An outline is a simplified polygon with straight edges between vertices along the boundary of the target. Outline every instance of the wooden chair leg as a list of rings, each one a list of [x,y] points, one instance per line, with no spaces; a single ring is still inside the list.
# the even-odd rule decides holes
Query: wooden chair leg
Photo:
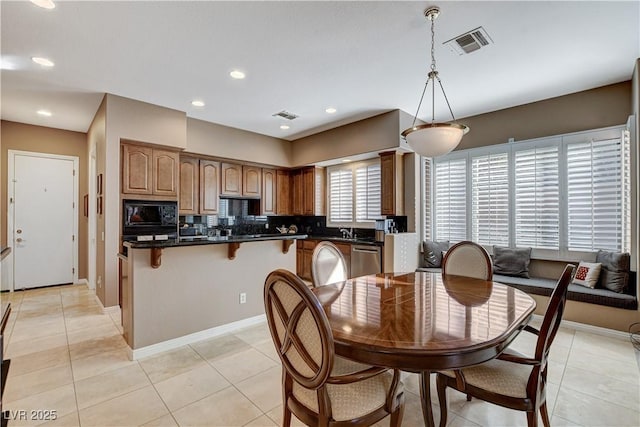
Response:
[[[437,374],[436,378],[436,382],[438,398],[440,409],[440,422],[439,427],[445,427],[447,422],[447,408],[446,387],[447,389],[446,380],[440,375],[442,374]]]
[[[467,401],[471,401],[472,400],[472,396],[470,394],[466,394],[466,399]]]
[[[398,398],[397,406],[395,410],[391,414],[390,427],[400,427],[402,422],[404,410],[404,396],[402,393]]]
[[[538,419],[537,412],[535,409],[532,411],[528,411],[526,412],[527,418],[527,426],[530,427],[537,427],[538,423]]]
[[[546,402],[545,400],[540,407],[540,412],[542,419],[544,427],[550,427],[550,423],[547,408]]]
[[[286,401],[285,400],[283,407],[283,417],[282,426],[285,427],[290,427],[291,423],[291,418],[292,414],[287,405]]]

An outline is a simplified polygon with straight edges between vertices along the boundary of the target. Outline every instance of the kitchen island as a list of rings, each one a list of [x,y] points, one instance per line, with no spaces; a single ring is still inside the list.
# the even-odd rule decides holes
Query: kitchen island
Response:
[[[263,289],[264,281],[271,271],[280,268],[296,271],[296,251],[288,248],[298,239],[306,239],[306,234],[257,234],[257,235],[204,238],[187,238],[140,242],[124,242],[125,253],[119,255],[122,261],[122,290],[121,301],[123,334],[130,349],[130,358],[136,359],[190,343],[222,334],[237,328],[264,321]]]

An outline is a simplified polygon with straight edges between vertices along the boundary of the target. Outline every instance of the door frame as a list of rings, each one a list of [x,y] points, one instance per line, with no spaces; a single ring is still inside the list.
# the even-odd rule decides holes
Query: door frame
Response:
[[[72,279],[74,284],[78,284],[78,243],[79,239],[78,232],[78,208],[79,174],[79,156],[61,155],[8,149],[7,166],[7,242],[12,248],[14,245],[14,219],[15,215],[14,210],[15,206],[13,202],[15,191],[14,179],[15,167],[15,156],[27,156],[72,161],[74,170],[73,181],[73,234],[75,237],[72,242],[72,252],[73,272]],[[5,264],[9,271],[7,275],[11,292],[15,291],[14,273],[15,265],[15,250],[10,253],[11,260]]]

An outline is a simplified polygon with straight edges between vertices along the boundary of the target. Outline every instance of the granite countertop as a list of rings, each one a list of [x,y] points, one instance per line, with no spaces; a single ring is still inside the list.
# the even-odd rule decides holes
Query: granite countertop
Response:
[[[125,246],[136,249],[160,248],[216,244],[235,243],[241,243],[258,241],[283,240],[305,239],[309,236],[306,234],[284,234],[278,233],[276,234],[263,234],[241,235],[202,238],[198,237],[190,237],[184,236],[177,239],[146,241],[136,241],[124,242]]]
[[[384,246],[384,242],[379,242],[372,238],[345,238],[337,236],[315,235],[309,235],[307,239],[320,240],[324,240],[336,242],[347,243],[359,245]]]

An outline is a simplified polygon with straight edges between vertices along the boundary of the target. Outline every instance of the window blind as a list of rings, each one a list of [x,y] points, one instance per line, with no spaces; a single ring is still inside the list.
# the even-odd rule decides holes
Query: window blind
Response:
[[[623,214],[621,201],[623,180],[621,138],[567,144],[567,153],[568,244],[569,250],[595,250],[600,249],[621,250],[623,234]]]
[[[366,165],[356,168],[355,174],[356,178],[355,196],[356,198],[356,222],[370,222],[375,220],[381,218],[381,167],[379,161],[378,163]]]
[[[351,169],[332,170],[329,174],[329,202],[330,208],[329,213],[331,222],[353,222],[353,174]]]
[[[467,219],[466,210],[466,159],[457,159],[447,161],[437,162],[435,166],[435,192],[434,196],[435,204],[434,208],[435,222],[435,239],[442,241],[447,240],[454,242],[465,240],[467,230],[466,223]]]
[[[516,246],[546,249],[559,249],[559,173],[558,146],[545,147],[516,151],[514,164],[515,170],[515,236]]]
[[[431,159],[427,157],[423,157],[424,169],[424,180],[423,214],[423,234],[424,240],[432,240],[432,236],[431,229],[432,225],[431,210],[431,199],[432,195],[431,182],[431,167],[432,163]]]
[[[491,154],[472,158],[472,240],[480,244],[509,246],[509,173],[508,152],[503,153]]]

